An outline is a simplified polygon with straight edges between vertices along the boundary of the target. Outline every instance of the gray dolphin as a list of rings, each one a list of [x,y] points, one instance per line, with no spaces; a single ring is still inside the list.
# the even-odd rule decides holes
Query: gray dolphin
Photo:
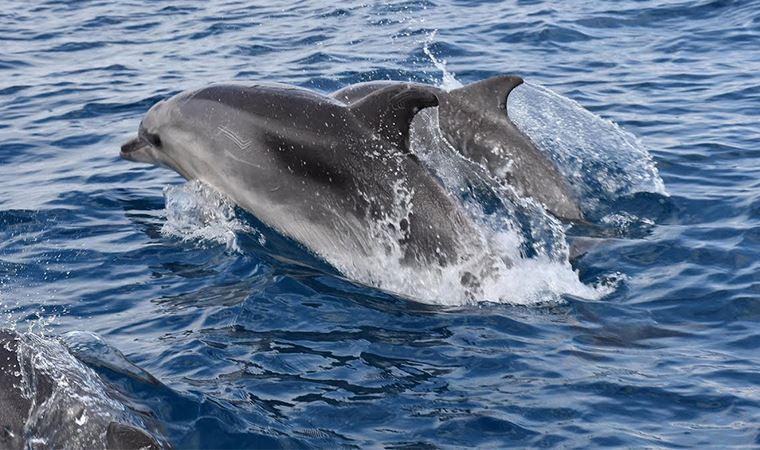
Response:
[[[582,213],[567,183],[551,160],[537,148],[530,139],[514,125],[507,113],[507,97],[513,89],[523,83],[522,78],[508,75],[490,78],[448,92],[430,85],[392,81],[373,81],[348,86],[331,94],[334,98],[351,105],[378,90],[394,86],[404,86],[435,95],[439,99],[438,114],[440,129],[445,139],[457,150],[472,161],[483,164],[494,178],[515,187],[520,194],[538,200],[555,216],[571,220],[582,220]],[[432,111],[422,111],[419,116],[432,114]],[[415,129],[424,135],[427,131]]]
[[[480,254],[480,243],[471,222],[437,182],[408,150],[409,126],[416,111],[439,104],[436,95],[429,90],[406,85],[380,87],[349,106],[332,98],[308,90],[276,84],[216,85],[182,93],[154,105],[143,118],[137,136],[122,146],[121,155],[124,159],[161,165],[174,170],[187,179],[197,179],[224,193],[267,225],[300,243],[341,270],[354,259],[377,255],[377,247],[388,245],[386,231],[397,238],[405,264],[427,266],[431,264],[449,265]]]
[[[14,331],[0,329],[0,449],[15,449],[40,448],[38,443],[28,442],[27,427],[34,409],[44,407],[47,414],[66,418],[72,411],[58,411],[55,397],[59,380],[52,378],[46,371],[35,370],[32,359],[19,356],[19,346],[23,343],[21,335]],[[106,441],[101,443],[106,449],[158,449],[164,447],[146,432],[130,425],[113,421],[100,424],[99,419],[99,411],[89,411],[86,415],[93,418],[89,422],[97,422],[103,427],[94,427],[96,435],[91,437],[93,441],[87,440],[88,444],[94,445],[104,437]],[[79,407],[82,411],[76,414],[84,416],[89,404],[83,402]],[[25,385],[22,379],[22,373],[29,373],[31,380]],[[63,445],[67,442],[47,442],[45,446]],[[84,396],[88,386],[78,386]]]

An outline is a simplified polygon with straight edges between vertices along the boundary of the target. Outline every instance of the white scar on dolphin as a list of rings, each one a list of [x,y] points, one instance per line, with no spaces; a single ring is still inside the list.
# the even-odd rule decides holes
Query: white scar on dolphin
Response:
[[[253,141],[252,139],[243,139],[238,136],[234,131],[222,125],[217,128],[220,132],[229,138],[235,144],[242,150],[246,150],[252,145]]]

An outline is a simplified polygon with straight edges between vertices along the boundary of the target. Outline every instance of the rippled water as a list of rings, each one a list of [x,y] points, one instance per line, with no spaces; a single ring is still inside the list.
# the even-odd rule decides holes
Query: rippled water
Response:
[[[5,2],[0,10],[0,294],[4,325],[59,339],[79,361],[99,375],[89,388],[104,405],[116,400],[176,447],[503,446],[645,446],[750,447],[760,445],[760,274],[760,5],[755,1],[627,2],[400,2],[377,5],[307,2],[258,5],[212,1],[201,3]],[[452,86],[507,72],[519,74],[532,84],[516,89],[509,107],[524,113],[514,119],[544,137],[559,158],[578,149],[605,149],[572,172],[590,199],[594,228],[572,227],[566,234],[586,251],[561,278],[545,265],[525,266],[517,279],[545,281],[559,298],[526,302],[517,282],[512,304],[487,302],[456,306],[418,303],[355,283],[206,190],[186,184],[173,172],[120,161],[117,150],[152,104],[172,93],[218,81],[264,80],[291,83],[326,93],[355,82],[391,78]],[[623,184],[593,184],[594,180],[622,179],[598,176],[600,160],[639,162],[652,155],[665,189],[634,189],[628,170]],[[526,102],[532,90],[556,92],[555,112],[575,101],[589,111],[598,132],[577,126],[585,113],[575,111],[571,121],[543,122],[534,114],[547,104]],[[600,283],[609,288],[599,299],[581,292]],[[92,379],[81,365],[79,380]],[[57,352],[49,361],[65,361]]]

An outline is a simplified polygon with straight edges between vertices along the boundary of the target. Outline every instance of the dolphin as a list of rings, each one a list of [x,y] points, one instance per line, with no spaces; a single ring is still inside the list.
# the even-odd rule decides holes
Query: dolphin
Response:
[[[145,431],[128,424],[120,423],[115,421],[103,422],[99,420],[100,411],[87,411],[91,404],[85,402],[78,406],[82,411],[59,410],[67,407],[59,405],[55,397],[58,383],[63,381],[54,378],[44,371],[35,369],[33,359],[19,355],[19,345],[29,345],[24,343],[23,336],[14,330],[0,329],[0,449],[17,449],[38,448],[38,444],[29,441],[27,433],[31,414],[42,407],[48,415],[59,415],[64,419],[73,413],[78,416],[92,418],[89,422],[97,422],[100,428],[94,428],[96,436],[91,436],[93,445],[104,436],[103,446],[108,449],[138,449],[157,450],[165,447]],[[22,373],[30,374],[31,380],[23,382]],[[79,394],[86,395],[88,386],[77,386],[84,391]],[[48,442],[45,444],[55,447],[56,442]],[[67,377],[61,377],[64,382]]]
[[[484,166],[493,178],[515,188],[519,194],[532,198],[542,203],[556,217],[572,221],[582,221],[583,217],[580,208],[565,179],[551,160],[535,146],[528,136],[516,127],[507,114],[507,98],[512,90],[523,83],[523,79],[517,76],[505,75],[490,78],[459,88],[448,91],[426,84],[393,81],[373,81],[351,85],[332,93],[332,97],[348,105],[354,104],[376,91],[393,86],[402,86],[435,95],[438,100],[438,121],[441,133],[448,143],[467,158]],[[429,131],[425,129],[431,121],[421,121],[421,127],[415,119],[415,130],[427,140],[431,139]],[[419,112],[420,117],[434,114],[433,109]]]
[[[154,164],[174,170],[188,180],[199,180],[228,196],[231,200],[277,232],[293,239],[343,272],[357,259],[377,256],[377,249],[400,248],[403,255],[399,260],[410,266],[450,265],[481,256],[483,250],[472,222],[408,148],[410,122],[419,110],[438,105],[436,93],[403,83],[381,87],[349,105],[313,91],[279,84],[234,85],[226,83],[183,92],[152,106],[140,123],[137,135],[122,146],[120,156],[126,160]]]

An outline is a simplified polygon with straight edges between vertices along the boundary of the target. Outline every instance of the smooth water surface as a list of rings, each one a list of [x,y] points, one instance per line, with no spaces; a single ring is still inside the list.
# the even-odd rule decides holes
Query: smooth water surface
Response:
[[[391,2],[380,5],[322,2],[24,2],[11,0],[0,6],[0,298],[3,326],[40,333],[63,344],[106,383],[94,395],[115,397],[176,447],[527,447],[750,447],[760,445],[760,5],[755,1],[488,2],[458,1]],[[593,235],[584,256],[550,263],[528,255],[496,301],[458,302],[433,296],[424,303],[353,282],[203,187],[186,183],[172,171],[120,161],[117,150],[152,104],[173,93],[222,81],[277,81],[328,92],[356,82],[378,79],[414,80],[450,87],[504,73],[520,74],[531,84],[519,87],[510,99],[516,121],[558,157],[585,197],[594,228],[570,227],[567,240]],[[635,169],[652,157],[658,172]]]

